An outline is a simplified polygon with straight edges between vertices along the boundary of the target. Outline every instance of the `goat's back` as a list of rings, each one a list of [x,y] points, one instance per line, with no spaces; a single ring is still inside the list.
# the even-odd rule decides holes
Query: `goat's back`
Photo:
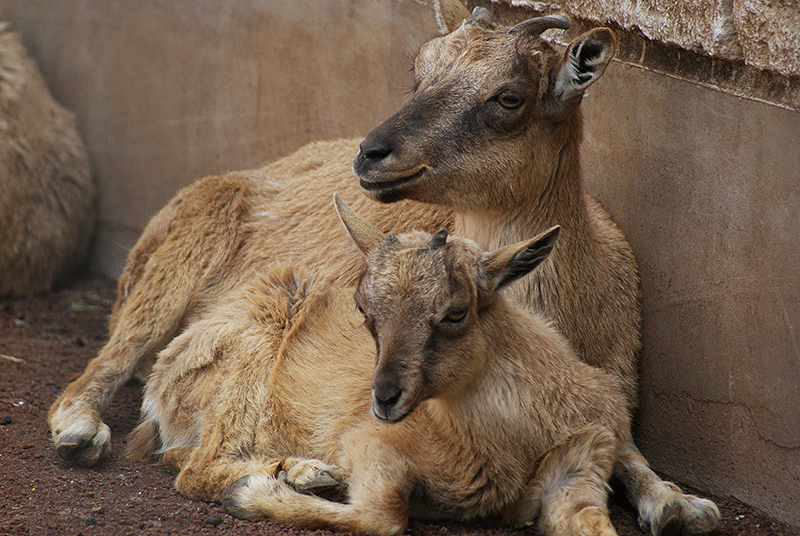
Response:
[[[144,425],[134,431],[130,443],[140,449],[127,452],[130,457],[145,459],[151,457],[153,449],[192,448],[213,443],[237,445],[244,451],[269,456],[308,456],[335,462],[342,428],[347,421],[371,419],[369,408],[371,378],[375,347],[353,303],[351,290],[329,285],[317,285],[310,279],[297,274],[287,265],[257,274],[245,285],[227,296],[228,302],[194,322],[162,351],[147,383],[143,403],[143,420],[158,426]],[[225,423],[224,437],[213,436],[221,418]],[[151,442],[146,436],[159,430],[160,440]]]
[[[316,277],[337,284],[352,285],[357,277],[361,255],[343,231],[332,204],[333,193],[338,192],[382,230],[397,232],[420,228],[432,233],[443,226],[452,226],[452,213],[447,209],[406,201],[387,205],[365,198],[352,171],[352,160],[358,150],[359,139],[312,142],[292,154],[260,168],[203,178],[181,190],[150,222],[130,253],[118,283],[118,294],[111,320],[111,332],[128,298],[139,286],[145,301],[151,300],[162,282],[170,281],[170,308],[180,303],[186,310],[171,316],[185,323],[207,308],[213,308],[222,295],[244,283],[259,271],[284,263],[301,266]]]

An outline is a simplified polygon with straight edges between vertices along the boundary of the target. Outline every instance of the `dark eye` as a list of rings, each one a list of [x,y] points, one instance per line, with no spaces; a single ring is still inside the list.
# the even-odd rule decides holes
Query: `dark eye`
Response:
[[[364,309],[359,299],[356,299],[355,302],[356,307],[358,311],[361,315],[366,316],[365,310]]]
[[[519,107],[524,101],[524,100],[521,96],[514,93],[508,92],[502,92],[497,96],[497,100],[499,104],[505,108],[510,109],[514,109]]]
[[[466,316],[468,309],[465,307],[452,307],[447,313],[443,320],[443,321],[451,323],[458,323],[462,321]]]

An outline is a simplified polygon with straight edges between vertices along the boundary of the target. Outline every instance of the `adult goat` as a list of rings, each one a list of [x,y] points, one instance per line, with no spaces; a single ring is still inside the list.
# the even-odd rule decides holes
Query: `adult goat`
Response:
[[[117,387],[133,375],[149,369],[157,352],[194,321],[198,313],[216,306],[229,291],[249,280],[257,269],[277,261],[290,261],[331,282],[348,285],[356,282],[355,248],[344,243],[326,206],[334,190],[354,200],[354,208],[384,229],[424,228],[428,233],[447,225],[489,251],[531,237],[557,224],[562,228],[558,245],[543,266],[507,289],[514,300],[551,318],[583,361],[614,375],[629,411],[636,405],[638,352],[640,347],[640,292],[635,260],[629,245],[607,212],[583,191],[579,153],[582,130],[580,103],[584,91],[601,76],[613,56],[614,38],[608,29],[596,29],[575,38],[562,54],[539,36],[545,28],[569,26],[569,20],[560,16],[531,19],[510,28],[495,26],[484,9],[471,16],[457,0],[440,0],[437,10],[446,34],[424,44],[415,61],[415,91],[406,105],[359,143],[351,140],[312,144],[260,170],[204,179],[181,191],[150,223],[130,255],[119,281],[117,302],[111,317],[111,339],[81,377],[64,391],[51,408],[49,423],[59,455],[92,466],[107,452],[110,432],[100,417]],[[638,510],[642,527],[658,535],[678,530],[695,535],[716,531],[720,514],[712,502],[686,494],[656,476],[632,443],[621,454],[614,469]],[[358,195],[358,185],[369,197],[392,204],[380,205]],[[351,165],[361,180],[357,186],[352,178]]]

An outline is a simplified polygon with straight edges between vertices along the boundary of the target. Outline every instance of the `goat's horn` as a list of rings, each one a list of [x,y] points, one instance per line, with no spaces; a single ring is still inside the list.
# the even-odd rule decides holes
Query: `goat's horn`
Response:
[[[550,16],[532,18],[521,22],[510,28],[506,33],[509,34],[523,30],[533,35],[537,36],[546,30],[552,28],[569,29],[571,24],[569,18],[564,15],[548,15]]]
[[[472,22],[480,22],[488,24],[492,23],[492,15],[489,10],[483,7],[478,6],[473,9],[472,14]]]
[[[428,251],[433,252],[435,251],[446,243],[448,232],[447,228],[440,228],[432,237],[429,246]]]
[[[334,193],[334,203],[341,220],[354,242],[365,255],[369,255],[371,251],[379,246],[393,236],[386,237],[383,233],[365,219],[353,211],[338,193]]]

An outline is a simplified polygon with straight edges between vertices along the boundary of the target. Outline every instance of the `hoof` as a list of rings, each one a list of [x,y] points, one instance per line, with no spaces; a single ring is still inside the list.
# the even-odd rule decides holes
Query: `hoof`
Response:
[[[103,423],[94,433],[82,431],[73,432],[69,429],[58,435],[55,440],[56,453],[64,460],[71,461],[83,467],[93,467],[110,454],[110,429]]]
[[[298,492],[308,494],[317,494],[341,487],[344,477],[340,469],[315,459],[303,459],[299,460],[287,460],[286,469],[281,471],[278,475],[278,480],[288,485]]]
[[[221,504],[226,513],[238,519],[251,519],[243,504],[243,497],[250,487],[249,483],[250,479],[250,474],[238,479],[229,485],[223,492],[221,498]]]
[[[712,536],[718,534],[721,529],[721,517],[718,509],[712,501],[689,495],[678,494],[674,499],[663,506],[658,517],[650,523],[640,518],[639,522],[642,530],[654,536]]]
[[[682,516],[682,534],[685,536],[692,536],[715,535],[721,531],[721,516],[717,507],[712,501],[694,496],[685,495],[687,506]]]

